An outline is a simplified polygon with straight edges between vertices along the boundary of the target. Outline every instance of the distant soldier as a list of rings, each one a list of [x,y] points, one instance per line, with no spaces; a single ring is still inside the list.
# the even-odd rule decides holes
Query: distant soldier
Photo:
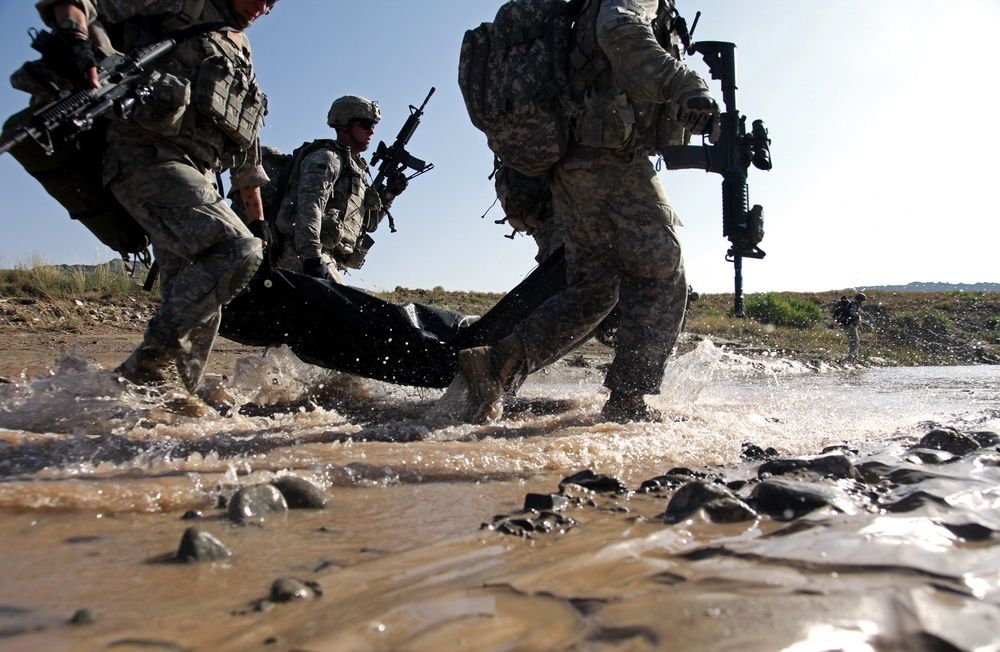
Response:
[[[344,284],[340,271],[360,268],[373,241],[368,235],[385,216],[393,201],[407,186],[407,178],[401,173],[389,177],[382,196],[368,185],[368,164],[361,154],[369,149],[375,128],[382,117],[378,103],[356,95],[347,95],[334,100],[328,114],[328,125],[336,130],[337,140],[319,139],[297,149],[276,221],[281,243],[277,259],[277,267]]]
[[[853,362],[857,362],[858,358],[858,350],[861,345],[861,318],[864,314],[863,307],[865,300],[865,295],[859,291],[854,297],[854,301],[848,301],[843,314],[843,320],[842,324],[847,335],[847,359]],[[845,297],[841,297],[842,302]]]

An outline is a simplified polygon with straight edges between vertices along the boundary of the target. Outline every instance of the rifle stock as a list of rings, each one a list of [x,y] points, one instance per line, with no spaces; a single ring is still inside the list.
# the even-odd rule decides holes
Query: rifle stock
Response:
[[[662,149],[661,153],[668,169],[700,169],[722,175],[723,215],[723,234],[731,243],[725,259],[734,264],[734,315],[744,317],[744,301],[742,283],[742,258],[763,259],[766,253],[757,246],[763,238],[763,208],[759,205],[749,206],[747,178],[750,165],[762,170],[771,170],[771,164],[768,133],[762,120],[755,120],[748,135],[746,127],[746,117],[738,111],[736,97],[736,46],[732,42],[702,41],[693,44],[689,51],[700,53],[709,67],[712,79],[721,81],[725,111],[719,114],[720,138],[713,144],[668,146]]]

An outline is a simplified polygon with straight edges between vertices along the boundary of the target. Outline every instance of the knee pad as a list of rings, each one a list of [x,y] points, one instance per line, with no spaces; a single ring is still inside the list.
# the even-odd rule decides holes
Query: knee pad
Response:
[[[237,238],[219,244],[212,248],[207,259],[208,267],[216,273],[217,282],[216,289],[218,299],[224,305],[233,299],[246,285],[256,272],[263,260],[263,253],[260,240],[253,238]]]

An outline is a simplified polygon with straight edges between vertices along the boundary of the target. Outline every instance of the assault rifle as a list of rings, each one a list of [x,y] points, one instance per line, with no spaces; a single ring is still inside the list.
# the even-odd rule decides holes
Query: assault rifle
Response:
[[[762,119],[753,121],[750,133],[746,130],[746,116],[740,114],[736,105],[736,45],[728,42],[703,41],[692,44],[688,49],[689,54],[700,53],[709,67],[712,79],[721,81],[725,111],[719,115],[721,135],[715,144],[668,146],[660,151],[668,169],[701,169],[722,175],[723,215],[723,234],[731,243],[725,259],[733,263],[735,274],[734,315],[743,318],[745,307],[742,283],[742,258],[763,259],[766,253],[757,246],[763,238],[763,209],[759,204],[749,208],[747,178],[750,165],[765,171],[772,168],[769,148],[770,140]]]
[[[111,111],[121,117],[126,117],[137,102],[142,103],[152,90],[147,87],[133,84],[149,63],[171,50],[177,44],[173,38],[166,38],[128,55],[112,55],[98,63],[98,87],[57,92],[53,101],[33,113],[21,124],[11,129],[11,133],[0,142],[0,155],[29,139],[33,140],[50,156],[57,146],[56,140],[71,141],[93,128],[96,119]],[[48,31],[32,33],[34,48],[43,51],[48,40],[54,38]],[[35,74],[41,83],[45,81],[43,74]]]
[[[387,178],[398,173],[404,173],[407,168],[415,172],[406,179],[411,179],[433,169],[433,164],[418,159],[407,152],[405,148],[419,124],[423,114],[425,106],[436,89],[433,86],[419,108],[410,105],[410,115],[405,122],[392,145],[387,147],[381,140],[371,158],[371,166],[378,166],[378,172],[372,184],[373,188],[381,194],[385,188]],[[392,215],[386,211],[391,233],[395,233],[396,229]]]

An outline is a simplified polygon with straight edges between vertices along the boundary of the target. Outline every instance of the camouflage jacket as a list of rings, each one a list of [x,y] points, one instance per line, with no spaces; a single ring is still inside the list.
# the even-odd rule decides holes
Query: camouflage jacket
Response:
[[[590,0],[585,5],[574,26],[575,49],[571,54],[571,61],[576,68],[571,80],[571,94],[583,100],[575,124],[575,139],[583,145],[647,150],[651,154],[664,145],[686,143],[688,136],[676,122],[677,100],[688,93],[709,90],[704,80],[681,61],[683,53],[679,38],[671,31],[671,44],[666,48],[658,41],[652,27],[654,17],[636,0]]]
[[[316,258],[325,250],[341,267],[349,260],[373,215],[377,216],[382,208],[378,195],[368,184],[368,164],[363,158],[351,152],[347,145],[333,140],[320,140],[313,142],[293,166],[277,220],[278,230],[290,237],[296,254],[301,259]]]
[[[108,141],[152,146],[165,139],[172,149],[179,148],[203,171],[231,168],[233,186],[237,188],[262,186],[268,179],[261,164],[258,133],[266,110],[266,99],[258,88],[253,70],[250,44],[245,32],[238,28],[225,0],[147,0],[141,3],[130,0],[74,0],[87,16],[91,38],[97,47],[106,51],[110,44],[102,25],[120,23],[143,17],[167,17],[161,24],[171,30],[202,24],[224,23],[230,26],[182,41],[171,51],[153,63],[146,82],[153,90],[149,100],[138,107],[128,121],[115,121],[109,128]],[[52,5],[64,0],[41,0],[36,6],[47,25],[53,25]],[[231,118],[219,118],[228,109]],[[207,87],[201,78],[215,83]],[[114,170],[106,170],[106,177],[114,174]],[[130,33],[126,28],[126,42]]]

